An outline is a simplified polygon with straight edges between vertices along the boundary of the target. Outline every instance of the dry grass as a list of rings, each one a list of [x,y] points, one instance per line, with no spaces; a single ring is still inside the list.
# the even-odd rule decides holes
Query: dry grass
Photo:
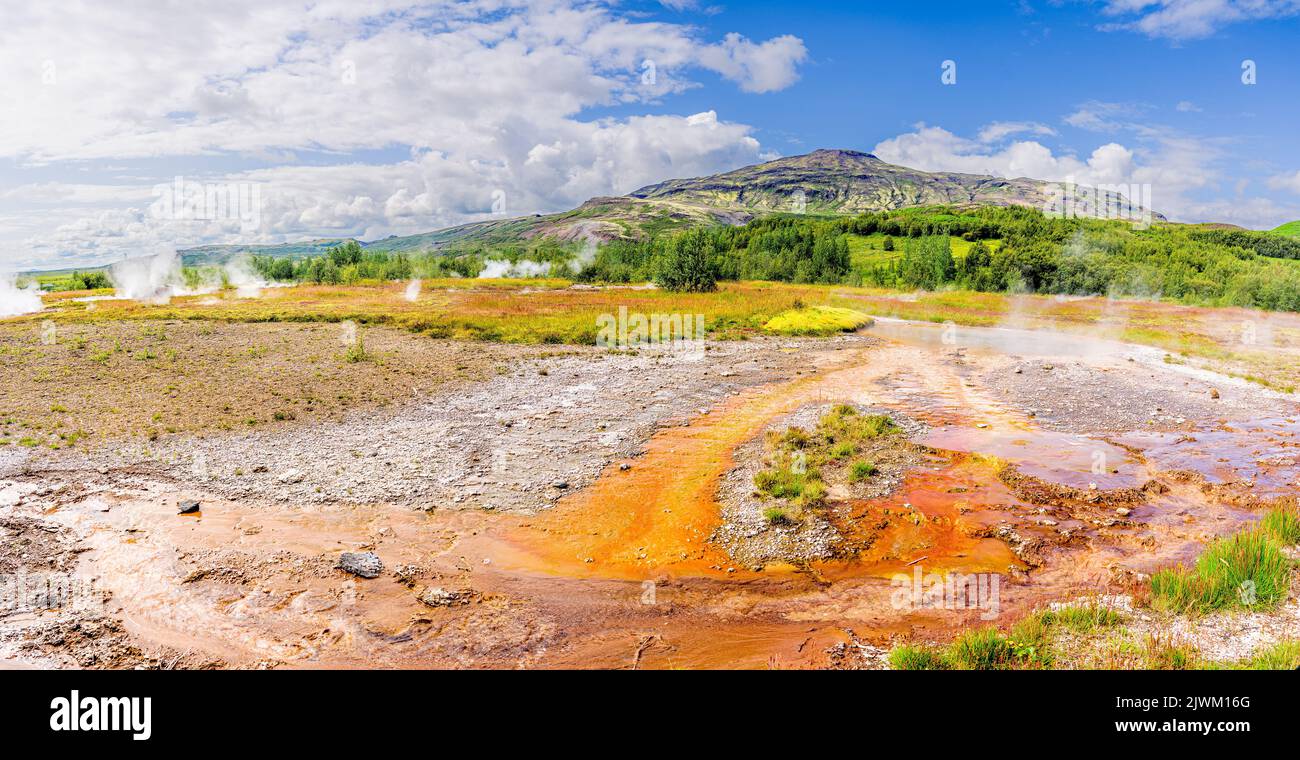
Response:
[[[0,324],[0,437],[1,445],[44,447],[95,446],[123,437],[150,438],[173,433],[232,429],[336,417],[355,407],[388,405],[440,385],[492,376],[514,356],[541,350],[433,341],[398,329],[362,328],[367,361],[350,361],[342,325],[312,324],[231,324],[195,321],[153,320],[64,324],[54,345],[43,344],[39,325],[26,322]]]

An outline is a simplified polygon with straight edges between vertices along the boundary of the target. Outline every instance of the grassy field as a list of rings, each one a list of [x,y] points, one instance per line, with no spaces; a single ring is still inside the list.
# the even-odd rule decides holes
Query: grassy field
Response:
[[[640,287],[588,288],[560,280],[427,280],[417,300],[407,301],[404,282],[346,286],[304,286],[268,289],[259,300],[200,296],[179,298],[162,307],[125,301],[77,302],[77,293],[56,294],[45,299],[52,309],[19,320],[92,323],[116,320],[208,320],[232,322],[337,322],[352,320],[364,325],[388,325],[434,337],[523,344],[594,344],[598,332],[597,317],[624,308],[631,314],[703,314],[712,338],[727,339],[762,333],[764,324],[786,311],[803,307],[839,307],[871,315],[974,326],[1002,326],[1069,331],[1156,347],[1169,352],[1169,361],[1201,365],[1284,392],[1300,387],[1300,315],[1233,308],[1192,307],[1156,301],[1016,295],[962,291],[908,294],[870,288],[761,282],[722,283],[716,293],[676,294]]]
[[[232,293],[178,298],[163,306],[116,300],[78,301],[86,292],[47,295],[45,312],[0,322],[0,445],[64,446],[123,433],[146,438],[173,431],[203,431],[335,414],[356,405],[390,402],[425,384],[491,373],[493,361],[508,362],[510,345],[546,352],[548,345],[594,345],[601,315],[703,314],[711,340],[731,340],[766,334],[832,334],[881,316],[964,325],[1072,332],[1154,346],[1167,352],[1166,361],[1206,367],[1289,393],[1300,385],[1300,315],[1192,307],[1159,302],[1010,295],[959,291],[907,294],[869,288],[760,282],[722,283],[715,294],[676,294],[643,287],[587,287],[560,280],[446,280],[426,281],[418,297],[408,301],[406,282],[271,288],[255,299],[237,299]],[[339,344],[339,323],[354,321],[366,337],[366,354]],[[50,346],[42,341],[46,325],[53,322],[59,339]]]
[[[906,238],[894,238],[894,250],[885,250],[885,235],[877,233],[870,235],[847,235],[852,267],[855,271],[863,271],[879,266],[886,266],[901,258],[903,248],[906,243]],[[963,260],[974,243],[957,236],[950,236],[950,243],[954,259],[959,262]],[[1003,244],[1001,240],[994,239],[983,241],[986,247],[993,253]]]

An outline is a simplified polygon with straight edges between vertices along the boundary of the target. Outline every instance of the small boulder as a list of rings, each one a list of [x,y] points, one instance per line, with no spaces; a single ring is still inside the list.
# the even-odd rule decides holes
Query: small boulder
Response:
[[[1115,510],[1117,515],[1121,517],[1127,517],[1133,513],[1131,509],[1124,507],[1120,507]]]
[[[378,577],[383,569],[383,564],[379,557],[372,552],[344,552],[339,556],[338,568],[357,576],[369,579]]]
[[[438,587],[426,587],[417,598],[424,604],[431,607],[448,607],[456,605],[466,604],[471,600],[472,592],[464,591],[451,591]]]
[[[280,483],[287,484],[294,484],[302,482],[306,476],[299,470],[295,469],[290,469],[279,475],[278,480]]]
[[[200,510],[200,502],[191,500],[187,500],[178,502],[178,514],[184,515],[198,513]]]

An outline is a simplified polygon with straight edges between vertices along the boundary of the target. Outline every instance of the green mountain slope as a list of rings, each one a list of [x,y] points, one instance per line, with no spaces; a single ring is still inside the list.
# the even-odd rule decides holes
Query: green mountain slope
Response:
[[[1284,224],[1271,231],[1274,232],[1272,233],[1294,237],[1300,237],[1300,221],[1293,221]]]

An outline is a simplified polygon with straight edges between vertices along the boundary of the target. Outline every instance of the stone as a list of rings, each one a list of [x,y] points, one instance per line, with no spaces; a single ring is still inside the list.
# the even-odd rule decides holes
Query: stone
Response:
[[[357,576],[369,579],[378,577],[383,569],[383,564],[379,557],[372,552],[344,552],[339,556],[338,568]]]
[[[198,513],[200,510],[200,502],[191,500],[187,500],[178,502],[178,514],[184,515]]]
[[[278,480],[280,483],[289,484],[293,484],[300,483],[304,480],[305,476],[300,470],[294,469],[290,469],[279,475]]]
[[[468,591],[451,591],[438,587],[426,587],[417,598],[424,604],[431,607],[446,607],[469,603],[471,595]]]

